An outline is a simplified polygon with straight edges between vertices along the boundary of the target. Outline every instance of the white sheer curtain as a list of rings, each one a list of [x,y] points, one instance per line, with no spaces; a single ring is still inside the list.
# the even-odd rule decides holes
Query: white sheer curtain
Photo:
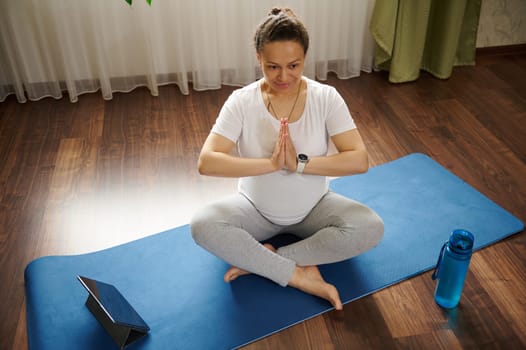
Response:
[[[341,79],[358,76],[362,70],[370,72],[372,68],[374,44],[367,27],[374,5],[374,0],[298,0],[294,1],[254,0],[153,0],[150,8],[145,1],[135,0],[131,7],[123,0],[0,0],[0,102],[13,93],[20,102],[48,97],[61,98],[65,93],[73,103],[80,94],[100,90],[104,99],[111,99],[113,92],[131,90],[139,86],[147,86],[153,95],[158,95],[158,85],[176,84],[184,95],[189,93],[189,81],[196,90],[217,89],[223,84],[240,86],[248,84],[260,76],[251,37],[255,28],[273,6],[290,6],[304,22],[311,37],[311,45],[308,53],[305,76],[326,80],[328,72],[333,71]]]

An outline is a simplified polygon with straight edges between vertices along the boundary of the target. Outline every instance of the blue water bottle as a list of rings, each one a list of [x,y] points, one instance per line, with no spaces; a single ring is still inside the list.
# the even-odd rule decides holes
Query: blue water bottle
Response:
[[[468,268],[471,259],[474,242],[474,237],[472,233],[466,230],[458,229],[452,232],[448,241],[445,242],[442,248],[434,271],[432,277],[433,280],[438,279],[434,297],[436,303],[442,307],[447,308],[453,308],[457,306],[459,302]]]

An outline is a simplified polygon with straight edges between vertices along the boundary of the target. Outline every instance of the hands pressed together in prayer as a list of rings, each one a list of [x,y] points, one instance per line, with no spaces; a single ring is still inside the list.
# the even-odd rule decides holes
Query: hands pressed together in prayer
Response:
[[[288,124],[288,118],[281,118],[281,124],[278,137],[275,146],[273,153],[271,157],[272,162],[277,169],[284,169],[295,173],[297,166],[297,154],[289,133]]]

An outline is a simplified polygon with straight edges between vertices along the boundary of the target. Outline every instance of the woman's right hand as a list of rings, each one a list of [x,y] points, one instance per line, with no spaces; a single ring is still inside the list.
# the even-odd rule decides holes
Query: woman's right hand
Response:
[[[279,132],[271,159],[272,163],[277,171],[285,167],[285,155],[284,146],[286,142],[287,132],[287,127],[286,129],[284,118],[282,118]]]

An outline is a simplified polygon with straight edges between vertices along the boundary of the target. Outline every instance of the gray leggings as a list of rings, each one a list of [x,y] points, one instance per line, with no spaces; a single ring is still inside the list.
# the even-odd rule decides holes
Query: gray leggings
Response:
[[[232,265],[267,278],[283,286],[287,285],[296,266],[307,266],[331,263],[345,260],[362,253],[376,246],[382,238],[384,227],[382,219],[371,209],[357,202],[329,191],[316,205],[304,220],[296,224],[286,226],[274,224],[261,215],[249,200],[241,194],[237,194],[215,203],[209,205],[194,215],[190,224],[191,234],[198,245]],[[274,253],[259,243],[281,233],[289,233],[301,238],[298,242],[280,248]]]

